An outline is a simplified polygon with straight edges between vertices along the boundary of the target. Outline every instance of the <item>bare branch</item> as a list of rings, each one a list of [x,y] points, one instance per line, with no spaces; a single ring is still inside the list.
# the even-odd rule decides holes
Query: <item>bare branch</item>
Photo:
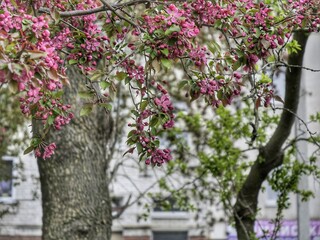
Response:
[[[299,68],[313,72],[320,72],[320,69],[315,69],[299,65],[288,64],[284,62],[280,61],[281,64],[276,64],[277,67],[281,67],[281,66],[289,68]]]
[[[311,132],[311,131],[308,127],[307,123],[294,112],[289,109],[285,108],[278,107],[274,109],[281,109],[289,112],[295,116],[304,126],[306,129],[306,130],[310,136],[310,137],[315,145],[319,147],[320,149],[320,145],[319,143],[314,137],[314,136],[316,133]]]
[[[77,16],[81,16],[88,15],[100,12],[105,12],[103,11],[109,10],[104,6],[96,8],[93,9],[81,10],[66,11],[64,12],[59,11],[59,13],[60,17],[64,18]],[[50,14],[50,9],[48,8],[41,7],[38,12],[41,13],[45,13]]]

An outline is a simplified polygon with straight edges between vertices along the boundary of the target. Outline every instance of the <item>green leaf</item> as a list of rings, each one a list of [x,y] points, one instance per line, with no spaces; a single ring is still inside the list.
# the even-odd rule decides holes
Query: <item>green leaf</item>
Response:
[[[78,60],[76,59],[71,59],[68,61],[69,65],[73,65],[78,63]]]
[[[106,81],[103,81],[99,83],[100,87],[104,90],[108,88],[108,86],[109,88],[111,84],[109,83],[111,82]]]
[[[241,68],[242,62],[240,58],[239,60],[234,63],[232,67],[233,71],[237,71],[235,70],[239,69],[240,66]]]
[[[109,111],[112,110],[112,105],[108,103],[99,103],[99,106],[103,107],[107,110]]]
[[[141,143],[139,142],[137,143],[136,144],[137,150],[139,154],[143,151],[143,148]]]
[[[10,0],[11,4],[17,9],[19,9],[19,7],[16,2],[17,1],[11,0]]]
[[[127,138],[129,138],[136,133],[136,130],[132,130],[128,133]]]
[[[120,81],[126,78],[127,77],[127,73],[123,72],[117,72],[116,75],[116,79]]]
[[[85,91],[82,91],[78,93],[79,97],[85,99],[89,99],[93,97],[94,95],[94,93]]]
[[[125,80],[125,84],[126,84],[130,83],[131,79],[130,77],[126,77]]]
[[[167,58],[169,54],[169,50],[167,49],[162,49],[161,51]]]
[[[162,29],[158,29],[154,31],[153,34],[160,35],[161,37],[164,33],[164,31]]]
[[[146,154],[146,152],[145,152],[141,154],[139,158],[139,162],[141,162],[145,156]]]
[[[181,30],[179,26],[177,25],[173,25],[165,31],[165,36],[169,36],[170,35],[174,32],[179,32]]]
[[[301,51],[301,47],[297,40],[293,40],[287,44],[286,47],[288,51],[289,54],[293,53],[297,53],[300,49]]]
[[[146,99],[144,102],[143,100],[140,104],[140,111],[141,111],[145,110],[146,106],[147,108],[148,102]]]
[[[26,150],[25,148],[24,154],[27,154],[33,151],[35,147],[33,146],[29,146]]]
[[[88,115],[92,112],[93,108],[92,104],[87,104],[83,106],[80,111],[80,116],[86,116]]]
[[[217,97],[219,100],[223,99],[223,91],[221,90],[220,89],[217,93]]]
[[[170,38],[168,41],[168,45],[171,46],[175,45],[177,41],[178,40],[174,38]]]
[[[168,69],[170,69],[172,65],[172,62],[168,59],[161,59],[161,61],[162,65]]]
[[[47,120],[47,123],[50,125],[52,125],[54,121],[55,117],[51,115],[50,115]]]
[[[179,82],[178,87],[180,89],[184,87],[184,86],[188,84],[188,81],[186,80]]]
[[[255,28],[256,32],[254,34],[255,37],[258,38],[259,38],[261,34],[261,30],[259,28]]]
[[[97,72],[88,78],[92,81],[96,81],[100,79],[103,75],[100,71],[97,71]]]
[[[150,121],[149,125],[151,126],[149,127],[154,127],[158,124],[159,120],[158,116],[153,116]]]
[[[34,75],[35,77],[41,80],[43,79],[42,75],[40,73],[36,72]]]
[[[207,45],[209,50],[210,50],[211,53],[216,54],[214,53],[219,52],[221,51],[221,47],[219,46],[220,45],[214,42],[211,42],[211,43]]]
[[[65,92],[61,91],[57,91],[57,92],[52,93],[52,96],[55,98],[60,98],[63,94]]]
[[[31,20],[23,19],[22,22],[22,30],[24,31],[28,29],[32,26],[33,22]]]
[[[261,75],[261,79],[260,79],[259,83],[266,84],[273,82],[272,81],[272,79],[268,76],[262,73]]]
[[[140,113],[139,115],[139,112],[133,109],[132,111],[131,109],[131,112],[134,116],[139,117]]]
[[[80,64],[83,64],[88,61],[87,60],[85,57],[81,57],[79,61]]]
[[[190,92],[191,100],[189,101],[194,101],[200,97],[200,92],[193,89],[191,89]]]
[[[157,140],[153,141],[154,146],[158,148],[160,146],[160,142],[157,138]]]
[[[41,138],[35,137],[36,138],[32,138],[31,143],[34,148],[36,147],[42,142]]]
[[[11,80],[8,85],[9,87],[10,92],[13,93],[17,93],[18,91],[18,85],[17,81]]]

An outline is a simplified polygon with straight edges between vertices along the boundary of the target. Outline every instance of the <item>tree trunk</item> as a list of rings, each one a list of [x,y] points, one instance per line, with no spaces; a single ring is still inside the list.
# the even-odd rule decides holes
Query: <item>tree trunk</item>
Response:
[[[106,156],[106,147],[111,134],[112,126],[111,117],[106,114],[102,109],[97,109],[91,113],[89,117],[81,117],[77,116],[81,107],[77,94],[85,80],[83,76],[74,69],[68,71],[71,87],[65,91],[65,102],[71,103],[75,110],[76,116],[69,125],[65,126],[61,131],[50,131],[49,142],[54,142],[58,145],[54,156],[46,160],[38,159],[42,196],[43,218],[43,240],[81,240],[85,239],[92,240],[107,240],[111,238],[111,226],[112,222],[110,198],[106,171],[108,167],[108,160]],[[37,133],[37,128],[39,124],[33,123],[34,133]]]
[[[295,66],[302,66],[303,55],[308,36],[307,34],[301,31],[294,34],[294,39],[297,40],[301,47],[301,50],[297,53],[290,54],[288,61],[288,65],[286,73],[286,84],[284,109],[277,127],[268,143],[260,149],[259,154],[248,175],[242,187],[237,196],[237,200],[234,209],[234,213],[237,235],[239,240],[247,240],[254,239],[254,225],[256,218],[258,202],[258,197],[262,184],[272,170],[281,165],[283,161],[283,155],[282,146],[289,136],[294,123],[299,101],[301,71],[301,67],[292,67]]]

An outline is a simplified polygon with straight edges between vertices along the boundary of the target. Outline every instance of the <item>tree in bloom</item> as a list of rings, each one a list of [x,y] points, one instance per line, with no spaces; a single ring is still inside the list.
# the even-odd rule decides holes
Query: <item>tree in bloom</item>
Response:
[[[163,147],[158,139],[160,134],[173,128],[175,119],[175,109],[168,88],[176,86],[186,89],[186,94],[191,100],[204,99],[207,105],[214,108],[231,104],[234,99],[241,94],[251,99],[257,113],[262,106],[268,107],[274,97],[272,86],[266,77],[266,70],[285,65],[299,76],[300,55],[296,53],[303,48],[305,41],[301,33],[293,37],[293,33],[299,31],[317,31],[320,21],[317,10],[318,2],[313,0],[295,1],[281,1],[282,4],[250,0],[224,1],[209,1],[203,0],[151,2],[147,0],[110,3],[103,0],[69,1],[35,1],[27,2],[11,0],[5,0],[0,2],[0,86],[7,86],[20,97],[21,112],[38,123],[31,144],[26,153],[34,150],[37,157],[44,159],[52,157],[59,148],[59,143],[47,142],[47,138],[54,131],[62,131],[73,119],[86,116],[100,108],[105,109],[108,117],[119,80],[123,82],[132,99],[132,121],[128,124],[132,129],[128,135],[127,144],[131,147],[128,152],[136,150],[140,159],[149,165],[160,166],[172,159],[171,150]],[[253,233],[252,216],[246,215],[246,209],[238,202],[235,207],[235,213],[241,216],[242,222],[236,222],[240,237]],[[272,160],[267,153],[270,147],[267,143],[266,150],[262,149],[260,155],[266,159],[266,163],[261,165],[258,161],[252,166],[255,172],[263,171],[259,179],[264,180],[268,174],[277,164],[267,165]],[[163,84],[160,73],[172,69],[174,65],[180,65],[187,77]],[[73,105],[63,101],[68,91],[69,85],[78,86],[76,93],[85,100],[81,110],[77,111],[77,101],[73,101]],[[252,199],[246,198],[244,192],[252,187],[247,180],[239,193],[238,201],[247,201],[255,214],[257,190]],[[83,73],[78,82],[73,79],[71,85],[66,71],[75,68]],[[210,41],[202,42],[201,32],[212,33]],[[283,143],[280,141],[273,153],[278,154]],[[290,111],[295,112],[297,106],[285,105]],[[293,92],[284,102],[291,101],[297,92]],[[45,163],[39,163],[42,172],[46,172]],[[287,50],[291,54],[287,65],[286,60]],[[261,183],[251,189],[260,190]],[[46,182],[47,186],[56,183]],[[44,173],[41,181],[45,181]],[[288,78],[293,76],[288,72]]]

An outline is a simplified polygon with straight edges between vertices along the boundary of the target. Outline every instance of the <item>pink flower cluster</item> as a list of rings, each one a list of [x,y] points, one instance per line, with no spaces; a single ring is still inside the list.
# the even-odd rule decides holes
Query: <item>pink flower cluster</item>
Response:
[[[298,1],[288,0],[289,6],[288,4],[288,9],[289,9],[295,13],[291,23],[288,25],[291,27],[299,26],[300,27],[308,29],[311,31],[315,31],[318,32],[319,30],[320,19],[319,16],[319,1],[317,0],[300,0]]]
[[[280,8],[272,8],[271,4],[253,0],[219,1],[199,0],[176,2],[172,4],[165,1],[152,3],[160,7],[151,8],[139,17],[124,21],[124,17],[106,12],[66,18],[61,21],[55,17],[54,11],[86,10],[101,6],[101,2],[94,0],[77,1],[72,6],[69,1],[62,0],[50,1],[36,0],[33,7],[38,8],[44,6],[50,9],[53,13],[35,16],[29,15],[24,1],[2,0],[0,4],[1,8],[0,19],[0,84],[8,84],[23,96],[20,99],[21,111],[43,121],[45,131],[49,127],[59,130],[73,118],[71,107],[61,101],[59,93],[67,82],[65,65],[76,65],[86,74],[90,74],[96,70],[99,62],[103,62],[108,71],[120,73],[119,81],[124,78],[129,87],[137,93],[141,100],[136,106],[134,129],[134,135],[130,137],[130,145],[136,145],[140,156],[146,158],[146,164],[160,165],[172,159],[169,150],[159,148],[157,136],[164,129],[172,128],[174,124],[173,107],[166,86],[159,83],[152,75],[155,70],[150,64],[153,60],[161,62],[166,68],[179,58],[185,64],[187,73],[191,79],[189,83],[191,89],[190,94],[193,100],[201,96],[211,105],[216,106],[229,104],[234,97],[240,94],[242,75],[235,71],[255,73],[255,65],[263,61],[268,61],[268,57],[278,49],[282,51],[293,30],[306,28],[312,31],[318,30],[320,22],[318,7],[319,0],[306,0],[282,2],[281,15],[277,12]],[[204,26],[221,33],[221,42],[225,41],[225,46],[213,48],[210,44],[206,47],[199,44],[197,40],[200,30]],[[257,105],[268,106],[273,95],[272,89],[267,85],[258,85]],[[56,148],[55,144],[36,143],[36,155],[45,158],[50,157]],[[137,59],[141,56],[145,58],[145,65],[138,64]],[[284,13],[288,14],[280,20],[276,19]],[[127,13],[117,10],[120,14]]]
[[[110,39],[103,33],[101,28],[96,24],[97,18],[96,14],[84,15],[86,16],[67,18],[64,22],[60,23],[60,27],[61,31],[57,32],[52,41],[54,42],[56,49],[63,50],[69,53],[66,58],[70,64],[76,64],[82,69],[84,74],[86,74],[90,71],[94,71],[96,69],[98,61],[102,59],[104,55],[111,51],[109,44]],[[87,0],[75,5],[76,10],[85,10],[97,7],[97,1]],[[57,1],[60,2],[56,5],[61,11],[71,10],[71,5],[64,1]],[[82,34],[78,34],[80,30]],[[109,60],[110,58],[105,60]]]
[[[274,91],[270,84],[261,84],[257,87],[257,91],[258,91],[255,106],[257,108],[261,106],[267,107],[270,106],[271,100],[273,99],[274,95]]]
[[[156,149],[156,150],[152,152],[151,157],[147,158],[145,162],[148,165],[152,164],[152,165],[156,166],[160,166],[165,163],[171,160],[172,160],[172,158],[171,153],[169,149]]]
[[[51,157],[53,155],[56,148],[56,144],[54,143],[52,143],[46,146],[43,146],[43,144],[38,147],[35,149],[35,153],[36,157],[41,157],[42,159],[46,159]]]
[[[220,89],[220,87],[218,81],[214,80],[205,79],[198,82],[198,85],[200,89],[200,93],[203,95],[207,95],[212,96],[216,94],[216,91]]]
[[[218,4],[214,4],[212,1],[202,0],[194,0],[196,1],[192,1],[191,6],[184,5],[184,7],[189,8],[192,12],[192,16],[196,22],[200,25],[211,25],[215,24],[217,20],[226,19],[227,19],[231,16],[234,16],[236,11],[237,7],[235,3],[228,2],[227,6],[225,7],[222,6]]]
[[[161,112],[166,114],[169,116],[169,120],[164,123],[163,126],[164,129],[168,129],[173,127],[174,125],[174,114],[172,113],[173,109],[174,109],[171,101],[170,100],[168,95],[163,95],[159,98],[155,98],[154,101],[155,105],[159,108],[160,108]]]
[[[144,110],[136,114],[137,116],[135,124],[128,124],[136,130],[132,130],[130,134],[131,135],[128,141],[130,145],[136,144],[140,156],[147,156],[146,164],[150,164],[159,166],[168,161],[172,159],[169,149],[159,149],[159,141],[156,135],[158,126],[161,122],[164,129],[172,128],[174,126],[174,122],[173,107],[168,95],[163,95],[159,98],[154,98],[154,104],[158,107],[157,111],[152,111],[149,109]]]
[[[172,111],[173,109],[173,107],[168,95],[163,95],[159,98],[155,98],[154,101],[155,105],[161,109],[163,111],[161,112],[167,113]]]
[[[135,61],[131,59],[132,60],[128,60],[122,61],[121,65],[124,69],[126,73],[127,73],[129,78],[134,80],[141,85],[142,83],[143,85],[145,80],[144,71],[144,67],[140,65],[141,66],[136,65]]]
[[[199,34],[200,30],[190,16],[190,10],[186,9],[179,9],[175,4],[171,4],[160,14],[154,11],[154,15],[144,15],[143,17],[144,21],[142,27],[147,29],[147,33],[150,37],[145,36],[146,41],[144,42],[155,52],[157,57],[173,59],[187,56],[188,57],[195,61],[196,66],[200,66],[206,64],[206,49],[203,47],[201,48],[197,46],[194,41],[195,37]],[[166,49],[168,53],[164,53]]]
[[[232,2],[228,1],[216,3],[206,0],[195,0],[190,4],[184,3],[180,5],[188,14],[188,18],[193,20],[197,26],[211,26],[222,30],[230,42],[232,38],[237,41],[238,49],[240,49],[247,61],[247,66],[246,71],[251,71],[253,65],[255,65],[259,59],[265,59],[271,54],[271,50],[282,46],[288,39],[293,29],[301,28],[306,28],[316,32],[320,23],[320,18],[314,12],[315,6],[320,4],[317,0],[288,1],[289,4],[283,4],[283,8],[289,13],[287,18],[285,18],[281,21],[275,22],[275,16],[279,15],[275,10],[271,8],[271,5],[251,0],[240,0]],[[234,58],[239,57],[239,52],[231,52]],[[236,40],[241,38],[241,41]],[[251,9],[258,9],[256,11]]]
[[[69,112],[70,106],[63,104],[59,98],[55,97],[56,92],[62,89],[63,83],[67,81],[65,74],[64,62],[58,55],[52,41],[51,42],[48,20],[45,16],[34,17],[25,13],[23,4],[19,10],[12,6],[11,1],[1,1],[1,6],[4,12],[0,17],[0,41],[5,50],[1,54],[0,59],[2,66],[0,72],[0,82],[16,85],[16,91],[21,93],[20,102],[20,107],[23,114],[43,120],[44,128],[48,128],[52,125],[57,129],[66,124],[73,118],[73,114]],[[33,146],[36,150],[37,155],[46,158],[50,157],[53,153],[56,147],[54,143],[47,146],[40,152],[40,146]]]
[[[242,75],[236,72],[234,77],[236,78],[236,82],[231,79],[226,80],[222,79],[219,80],[211,79],[206,78],[197,82],[195,88],[196,92],[205,98],[206,102],[211,105],[217,107],[222,104],[225,106],[226,105],[231,104],[232,99],[236,96],[240,95],[241,87],[241,82],[239,81]]]
[[[132,127],[135,126],[137,130],[132,130],[132,135],[128,141],[131,140],[130,144],[135,144],[141,146],[141,149],[138,148],[138,152],[140,156],[146,155],[148,158],[144,161],[147,165],[151,164],[155,166],[160,166],[165,163],[172,159],[169,149],[159,149],[157,142],[159,141],[149,130],[145,130],[145,127],[149,127],[149,118],[156,115],[149,110],[145,110],[140,113],[141,114],[137,117],[136,124],[128,124]]]

